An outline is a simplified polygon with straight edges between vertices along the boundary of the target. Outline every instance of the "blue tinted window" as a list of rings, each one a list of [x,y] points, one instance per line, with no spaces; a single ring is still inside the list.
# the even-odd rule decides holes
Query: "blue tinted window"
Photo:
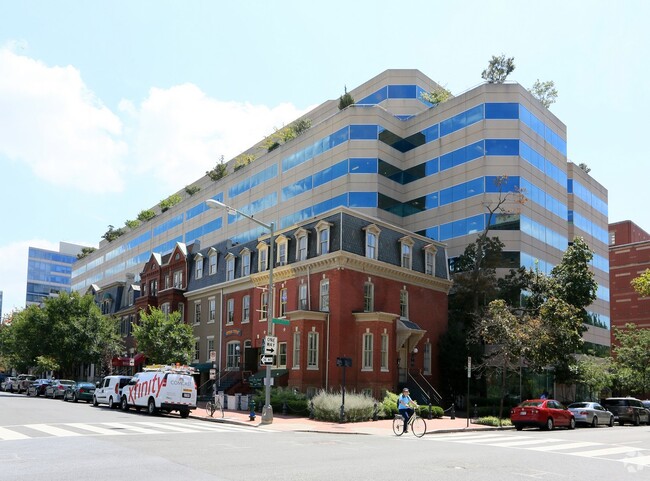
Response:
[[[425,143],[428,143],[439,138],[439,124],[436,124],[423,130],[422,133],[424,135],[425,139]]]
[[[282,200],[285,201],[304,192],[312,189],[312,177],[310,176],[287,186],[282,189]]]
[[[485,103],[485,119],[519,119],[519,103]]]
[[[439,195],[438,191],[433,193],[427,194],[425,200],[425,210],[435,208],[439,206]]]
[[[185,243],[190,244],[194,242],[194,240],[199,239],[204,235],[211,232],[218,230],[222,227],[222,217],[219,217],[195,229],[188,231],[185,235]]]
[[[499,192],[515,192],[520,188],[519,176],[510,176],[505,179],[497,176],[487,176],[485,179],[485,186],[486,192],[494,193]]]
[[[388,98],[399,99],[412,99],[416,98],[417,93],[415,85],[388,85]]]
[[[323,184],[331,181],[348,173],[348,160],[346,159],[332,166],[322,170],[313,175],[313,189]]]
[[[487,139],[485,142],[485,149],[486,155],[493,156],[510,156],[519,155],[519,141],[515,139]]]
[[[370,105],[378,104],[384,100],[388,97],[388,88],[389,87],[385,86],[380,89],[372,94],[357,102],[357,104],[372,104]]]
[[[161,234],[174,227],[183,223],[183,214],[180,214],[155,227],[154,228],[154,237]]]
[[[360,208],[367,207],[377,207],[377,192],[349,192],[349,207],[356,207]]]
[[[483,111],[483,104],[480,105],[442,121],[440,124],[440,136],[444,136],[466,127],[483,119],[484,116]]]
[[[351,174],[372,173],[378,173],[378,159],[374,158],[350,158],[349,161],[349,171]]]
[[[377,125],[350,125],[350,140],[376,140],[378,137],[378,132]]]
[[[174,239],[168,241],[155,247],[153,251],[154,252],[159,253],[163,255],[170,252],[175,246],[177,242],[183,242],[183,236],[179,236]]]

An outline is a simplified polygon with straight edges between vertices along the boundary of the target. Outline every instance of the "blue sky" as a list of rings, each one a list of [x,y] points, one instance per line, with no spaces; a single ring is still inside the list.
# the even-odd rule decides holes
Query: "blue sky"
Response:
[[[0,288],[4,293],[3,313],[24,305],[28,246],[57,249],[60,241],[96,246],[110,224],[117,227],[200,177],[224,154],[227,160],[319,103],[336,97],[389,68],[416,68],[457,94],[482,83],[480,75],[492,55],[515,56],[516,69],[509,78],[529,88],[536,79],[554,81],[560,96],[551,109],[568,127],[568,158],[591,167],[591,175],[609,190],[610,222],[630,219],[650,232],[650,213],[646,208],[650,170],[644,139],[648,135],[650,100],[648,56],[650,1],[559,1],[535,2],[509,1],[342,1],[314,2],[279,0],[228,2],[185,0],[94,1],[0,0],[0,202],[3,222],[0,231]]]

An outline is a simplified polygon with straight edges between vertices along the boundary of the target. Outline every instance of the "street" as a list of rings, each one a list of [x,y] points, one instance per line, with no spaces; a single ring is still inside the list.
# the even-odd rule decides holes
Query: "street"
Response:
[[[0,445],[2,449],[0,479],[11,481],[40,479],[49,480],[69,480],[78,477],[95,480],[136,479],[140,481],[159,480],[276,480],[393,479],[497,480],[546,479],[625,480],[650,479],[650,427],[618,426],[544,432],[535,429],[437,434],[428,434],[420,439],[410,436],[313,433],[276,431],[272,425],[258,428],[180,418],[176,415],[150,416],[132,411],[127,413],[106,408],[0,392]]]

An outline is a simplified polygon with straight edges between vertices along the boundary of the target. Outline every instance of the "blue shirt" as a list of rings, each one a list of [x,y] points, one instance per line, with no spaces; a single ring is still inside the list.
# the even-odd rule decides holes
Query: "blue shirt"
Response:
[[[412,399],[408,395],[402,394],[398,397],[398,409],[401,410],[405,410],[410,408],[410,403],[412,403]]]

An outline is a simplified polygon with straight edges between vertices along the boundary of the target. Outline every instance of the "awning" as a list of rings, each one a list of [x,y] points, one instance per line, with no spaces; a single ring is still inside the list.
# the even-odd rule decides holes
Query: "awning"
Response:
[[[144,360],[144,354],[140,353],[136,353],[133,358],[129,357],[117,357],[112,359],[112,365],[119,367],[126,367],[140,365]]]
[[[397,332],[397,350],[401,349],[405,344],[408,339],[408,346],[415,346],[427,331],[421,329],[416,323],[403,319],[398,319],[396,328]]]
[[[200,372],[209,372],[209,370],[213,368],[213,366],[212,362],[207,362],[203,363],[193,363],[189,365]]]

